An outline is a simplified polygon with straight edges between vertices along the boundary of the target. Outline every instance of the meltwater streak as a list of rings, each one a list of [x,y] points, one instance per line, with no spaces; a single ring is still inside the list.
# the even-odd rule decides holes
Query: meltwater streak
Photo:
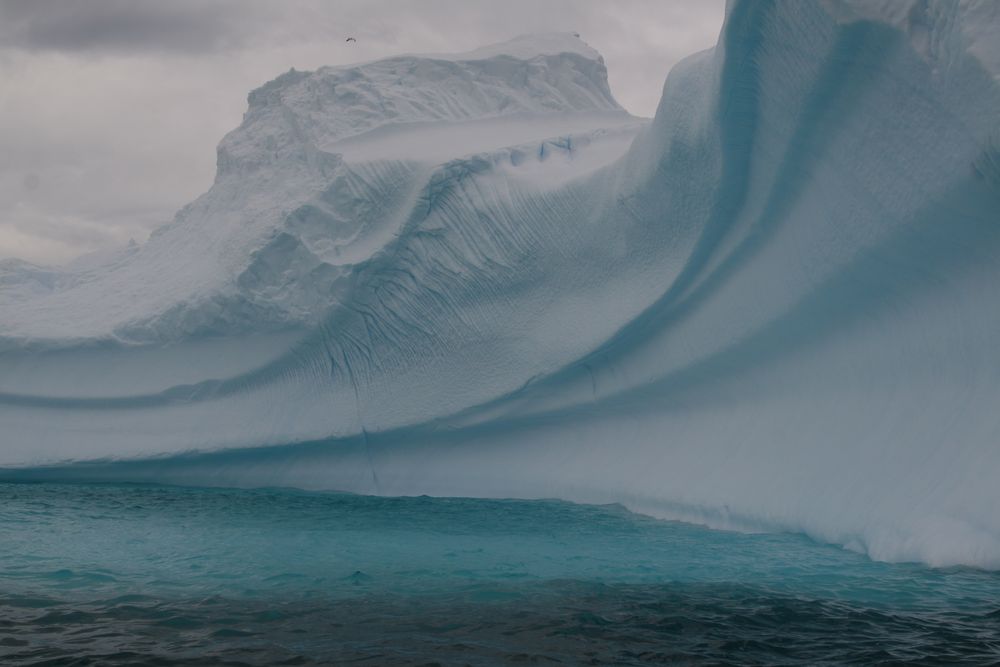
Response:
[[[280,485],[382,494],[560,498],[595,503],[617,502],[650,514],[733,528],[799,531],[885,560],[1000,568],[999,474],[1000,312],[993,294],[1000,275],[1000,10],[993,2],[785,3],[746,0],[731,3],[718,47],[678,64],[670,74],[656,118],[646,126],[623,113],[610,97],[600,57],[570,36],[527,38],[474,55],[405,58],[281,77],[253,94],[246,121],[220,147],[220,177],[211,191],[144,247],[41,286],[36,274],[4,274],[0,413],[6,478],[162,481],[187,484]],[[99,285],[137,292],[102,314]],[[89,307],[83,329],[67,332],[64,324]],[[182,270],[185,256],[201,271],[196,280]],[[401,123],[372,114],[391,107]],[[36,464],[68,459],[78,462],[41,469]],[[453,102],[440,108],[425,103],[443,95]]]

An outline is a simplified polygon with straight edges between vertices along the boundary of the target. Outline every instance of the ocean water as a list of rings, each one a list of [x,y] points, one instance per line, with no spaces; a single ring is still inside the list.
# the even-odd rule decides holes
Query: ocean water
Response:
[[[731,533],[637,516],[618,506],[586,506],[556,501],[396,498],[298,492],[284,489],[244,490],[144,486],[0,483],[0,665],[179,665],[438,664],[442,665],[561,664],[1000,664],[1000,574],[966,569],[932,569],[915,564],[886,564],[796,535]]]

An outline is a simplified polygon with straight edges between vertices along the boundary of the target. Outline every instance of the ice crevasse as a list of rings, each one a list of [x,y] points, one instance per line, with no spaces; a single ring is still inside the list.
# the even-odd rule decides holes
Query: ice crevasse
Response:
[[[730,1],[718,45],[673,67],[654,120],[633,118],[613,100],[601,57],[573,34],[534,35],[466,54],[413,56],[283,75],[251,93],[243,123],[220,143],[215,184],[144,243],[51,269],[9,259],[0,265],[0,478],[95,479],[226,485],[279,485],[369,493],[561,498],[584,502],[617,502],[646,513],[732,529],[798,531],[887,560],[1000,568],[1000,91],[1000,5],[994,2],[778,2]]]

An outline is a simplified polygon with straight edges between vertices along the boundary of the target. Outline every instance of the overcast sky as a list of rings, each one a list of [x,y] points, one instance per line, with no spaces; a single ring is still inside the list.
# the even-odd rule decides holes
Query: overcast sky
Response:
[[[151,229],[171,219],[175,210],[209,188],[214,175],[216,144],[226,132],[239,124],[249,91],[292,67],[300,69],[369,60],[400,53],[464,51],[533,31],[575,31],[606,57],[612,90],[621,104],[636,115],[653,115],[667,71],[682,57],[714,45],[722,22],[724,0],[281,0],[0,0],[0,258],[17,257],[38,263],[58,263],[90,251],[146,239]]]

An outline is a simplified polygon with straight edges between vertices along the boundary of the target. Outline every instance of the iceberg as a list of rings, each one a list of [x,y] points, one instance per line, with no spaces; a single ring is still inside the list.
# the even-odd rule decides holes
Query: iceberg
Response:
[[[1000,8],[992,1],[792,2],[730,1],[718,45],[673,67],[652,121],[632,117],[612,97],[602,57],[573,34],[533,35],[461,55],[412,55],[312,72],[290,71],[251,93],[243,123],[220,142],[216,183],[144,243],[51,269],[12,260],[0,265],[0,478],[116,480],[240,486],[275,485],[381,494],[539,498],[622,504],[637,511],[729,529],[796,531],[885,560],[1000,568],[1000,353],[1000,311],[994,295],[1000,272]]]

